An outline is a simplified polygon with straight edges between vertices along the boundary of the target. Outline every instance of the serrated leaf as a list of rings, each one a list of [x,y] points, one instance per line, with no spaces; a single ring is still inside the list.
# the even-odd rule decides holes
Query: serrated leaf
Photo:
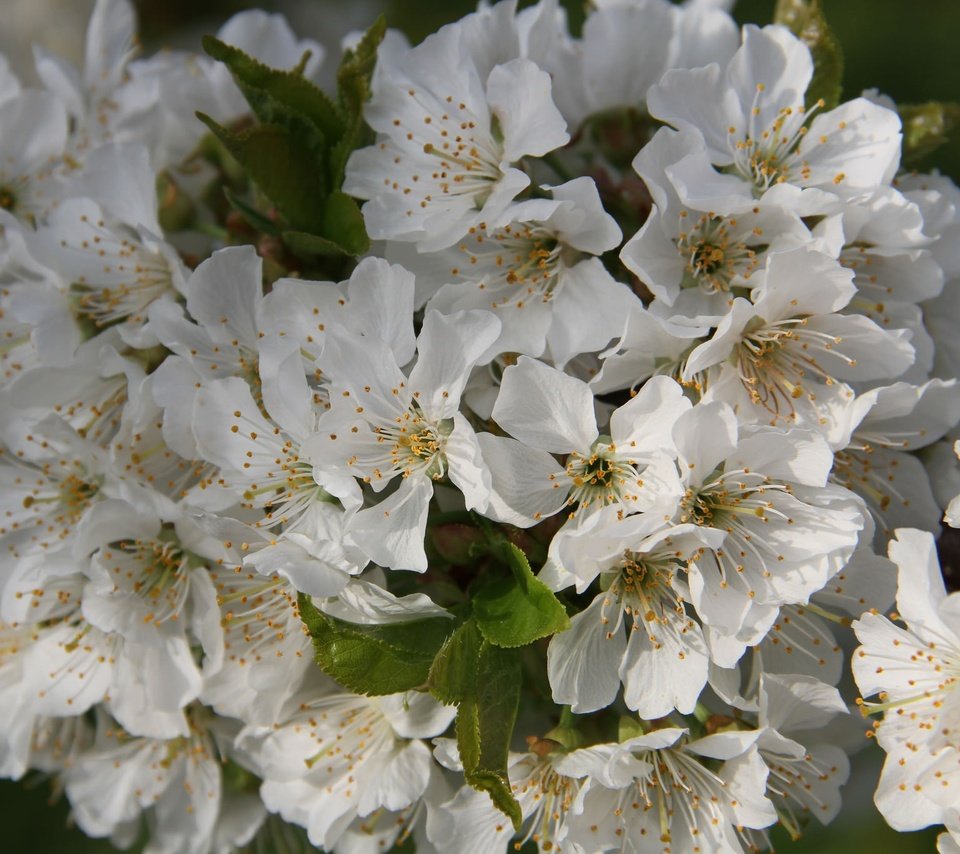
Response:
[[[518,831],[522,818],[519,806],[510,789],[507,766],[510,746],[520,697],[521,668],[519,652],[496,647],[483,639],[474,620],[469,619],[449,636],[431,666],[428,681],[429,690],[441,702],[458,705],[456,724],[457,743],[466,781],[471,786],[488,793],[496,806],[510,818]]]
[[[927,156],[949,140],[952,131],[960,125],[960,104],[951,102],[936,102],[933,101],[921,104],[902,104],[897,106],[903,125],[903,137],[902,160],[906,166]]]
[[[515,830],[519,830],[522,819],[520,807],[510,788],[508,773],[509,749],[519,704],[521,681],[521,667],[518,652],[499,648],[483,640],[480,646],[474,680],[474,694],[459,703],[456,730],[459,750],[467,783],[477,789],[487,792],[496,807],[511,819]]]
[[[478,585],[471,597],[474,617],[480,632],[487,641],[500,647],[520,647],[569,628],[570,622],[565,609],[549,588],[534,576],[524,553],[514,544],[502,539],[495,551],[511,568],[512,576],[493,576]]]
[[[295,228],[310,232],[320,232],[323,227],[325,212],[324,184],[322,172],[316,165],[316,152],[284,127],[277,125],[263,124],[237,132],[229,131],[204,114],[197,115],[223,143],[242,166],[251,179]]]
[[[362,112],[362,106],[369,96],[369,82],[375,66],[377,50],[386,32],[386,18],[381,14],[364,35],[355,48],[346,50],[337,73],[338,90],[342,106],[348,115],[357,116]]]
[[[228,68],[256,114],[265,123],[276,122],[276,111],[282,107],[309,120],[329,139],[339,138],[343,131],[343,119],[338,108],[322,90],[295,70],[289,71],[270,68],[242,51],[211,36],[203,38],[203,48],[211,57],[224,63]]]
[[[429,671],[428,684],[431,693],[441,702],[448,705],[458,703],[475,693],[475,678],[482,639],[473,620],[468,620],[449,636],[435,658]]]
[[[777,0],[774,16],[774,22],[788,27],[810,49],[814,65],[814,72],[806,93],[806,106],[810,107],[822,99],[826,109],[831,109],[839,104],[842,92],[843,56],[840,44],[825,18],[820,0]]]
[[[396,623],[373,625],[349,623],[327,615],[315,607],[307,595],[299,594],[300,616],[314,640],[315,658],[322,670],[338,682],[356,693],[368,696],[387,695],[420,688],[426,684],[431,664],[453,626],[452,621],[441,616]]]

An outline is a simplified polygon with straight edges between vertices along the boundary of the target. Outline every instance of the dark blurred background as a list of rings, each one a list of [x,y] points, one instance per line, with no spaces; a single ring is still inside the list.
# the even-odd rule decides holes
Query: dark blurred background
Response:
[[[959,0],[823,0],[824,9],[845,53],[844,97],[854,97],[866,88],[875,88],[903,103],[931,100],[960,100],[960,50],[956,49],[960,26]],[[330,56],[337,57],[340,38],[351,30],[365,28],[381,10],[386,12],[389,25],[402,29],[414,42],[476,7],[470,0],[200,0],[133,0],[139,12],[144,49],[147,54],[164,47],[199,50],[200,35],[214,31],[234,12],[253,7],[286,13],[299,36],[309,36],[326,45]],[[785,835],[776,835],[777,849],[786,854],[857,854],[863,850],[907,854],[935,851],[935,830],[899,835],[887,828],[870,801],[882,757],[874,748],[854,757],[855,773],[845,793],[843,813],[828,829],[812,824],[802,841],[793,845]],[[90,840],[69,826],[67,803],[52,796],[49,782],[39,779],[18,783],[0,781],[0,850],[6,854],[102,854],[115,851],[106,841]],[[26,81],[32,80],[30,45],[36,42],[78,64],[82,59],[84,28],[94,0],[0,0],[3,14],[0,29],[0,50],[7,55],[15,71]],[[957,136],[920,166],[935,168],[960,179],[960,131]],[[739,21],[763,24],[771,21],[776,0],[738,0],[734,12]],[[565,0],[572,27],[576,33],[584,20],[582,0]]]

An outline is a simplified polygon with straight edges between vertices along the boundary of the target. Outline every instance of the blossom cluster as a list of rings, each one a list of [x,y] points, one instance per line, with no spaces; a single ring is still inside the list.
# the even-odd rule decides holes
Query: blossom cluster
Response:
[[[775,824],[797,837],[810,818],[826,824],[838,814],[851,751],[865,743],[847,672],[847,648],[865,713],[884,715],[871,732],[888,755],[876,804],[897,830],[945,823],[942,851],[960,849],[960,593],[946,595],[933,542],[943,520],[960,525],[960,484],[953,445],[959,419],[960,191],[947,177],[902,170],[902,122],[892,101],[875,91],[841,103],[820,92],[812,48],[784,25],[737,27],[724,4],[707,0],[595,0],[576,38],[555,0],[486,6],[415,45],[387,30],[370,67],[356,144],[322,149],[319,139],[349,126],[317,87],[325,51],[263,11],[238,14],[218,33],[219,59],[170,51],[141,59],[128,0],[97,0],[80,69],[37,50],[35,89],[0,64],[0,774],[52,777],[84,833],[128,846],[149,828],[148,852],[228,852],[301,827],[312,845],[330,852],[379,852],[413,837],[417,851],[504,852],[531,840],[541,851],[734,852],[768,849]],[[314,195],[279,179],[270,134],[332,163],[323,225],[336,230],[360,201],[369,248],[352,254],[280,221],[309,221]]]

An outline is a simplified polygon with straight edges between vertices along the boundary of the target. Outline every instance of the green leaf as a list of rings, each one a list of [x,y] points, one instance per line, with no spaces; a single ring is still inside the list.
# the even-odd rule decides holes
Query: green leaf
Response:
[[[903,164],[908,165],[927,156],[949,140],[951,133],[960,123],[960,104],[951,102],[936,102],[932,101],[921,104],[902,104],[897,107],[903,123]]]
[[[367,252],[370,244],[361,211],[354,199],[341,191],[335,191],[326,199],[321,234],[338,246],[347,254],[357,256]]]
[[[344,250],[332,241],[311,233],[300,231],[283,231],[280,236],[293,253],[301,257],[308,257],[315,256],[319,257],[342,256]]]
[[[479,649],[473,687],[473,696],[465,698],[459,705],[456,726],[459,753],[463,762],[466,782],[474,788],[487,792],[496,807],[510,818],[515,830],[519,831],[522,818],[520,807],[511,790],[508,775],[508,756],[519,703],[522,674],[519,655],[516,651],[502,649],[482,640]]]
[[[522,550],[508,540],[500,540],[493,550],[512,569],[512,576],[492,576],[480,583],[471,596],[474,616],[480,632],[487,641],[501,647],[520,647],[569,628],[570,622],[564,607],[546,585],[536,579]]]
[[[810,107],[822,99],[826,109],[832,109],[840,102],[842,90],[843,56],[839,42],[826,21],[820,0],[777,0],[774,16],[774,23],[785,25],[811,50],[814,66],[814,72],[806,94],[806,107]]]
[[[338,90],[342,107],[348,115],[357,116],[362,112],[362,108],[370,93],[370,80],[375,66],[377,50],[386,32],[386,18],[381,14],[364,35],[356,47],[345,51],[337,75]]]
[[[237,132],[229,131],[204,114],[198,113],[199,117],[223,143],[244,168],[248,175],[288,221],[299,229],[311,232],[322,230],[325,212],[323,175],[316,167],[316,153],[282,126],[268,124],[260,125]]]
[[[339,191],[335,191],[326,199],[322,224],[319,233],[311,233],[291,231],[283,232],[283,237],[288,246],[298,255],[315,256],[345,255],[358,256],[367,251],[370,243],[360,210],[353,198]]]
[[[308,596],[300,594],[298,599],[301,617],[314,640],[315,658],[322,670],[338,682],[354,692],[368,696],[386,695],[421,688],[426,684],[431,664],[453,626],[453,621],[442,616],[382,625],[354,624],[329,616],[316,608]]]
[[[431,693],[441,702],[448,705],[457,704],[473,694],[475,690],[475,677],[482,640],[474,620],[468,620],[449,636],[435,658],[429,670],[428,685]]]
[[[519,702],[522,673],[519,652],[496,647],[483,639],[473,619],[467,621],[448,637],[430,669],[428,683],[431,693],[443,703],[458,705],[456,724],[457,742],[467,784],[489,794],[495,805],[510,818],[518,831],[522,818],[519,806],[510,789],[507,766],[509,751]]]
[[[308,119],[329,139],[336,139],[343,133],[344,122],[338,108],[323,91],[295,70],[289,71],[270,68],[237,48],[226,44],[210,35],[203,38],[203,48],[211,57],[224,63],[229,69],[251,107],[263,123],[276,123],[281,113],[292,113]]]

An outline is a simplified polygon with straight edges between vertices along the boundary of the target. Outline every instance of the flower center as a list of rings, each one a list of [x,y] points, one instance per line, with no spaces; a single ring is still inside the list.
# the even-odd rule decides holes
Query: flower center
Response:
[[[374,431],[378,436],[378,441],[390,443],[389,459],[391,472],[407,477],[418,471],[422,471],[435,480],[441,480],[446,474],[446,462],[444,452],[446,441],[453,428],[453,420],[430,423],[415,404],[396,420],[394,424],[375,426]],[[383,473],[375,471],[375,475]]]
[[[810,168],[807,162],[799,159],[797,149],[808,131],[807,121],[817,111],[824,107],[824,102],[820,100],[808,110],[803,105],[782,107],[768,126],[760,126],[757,121],[762,112],[759,106],[766,88],[762,83],[757,85],[754,101],[745,128],[739,129],[733,126],[728,128],[728,144],[734,159],[731,169],[753,184],[755,196],[759,197],[773,184],[787,182],[804,182],[810,178]],[[838,184],[843,178],[841,173],[834,181]]]
[[[768,325],[758,317],[748,325],[734,354],[741,382],[754,404],[761,406],[777,418],[796,418],[796,401],[804,397],[811,402],[816,401],[816,393],[808,388],[809,384],[832,386],[837,382],[817,359],[818,354],[838,356],[853,368],[857,360],[845,356],[834,348],[842,341],[841,337],[808,328],[808,318],[787,318]]]
[[[685,260],[686,286],[698,286],[707,294],[730,291],[731,281],[738,275],[747,280],[758,267],[757,252],[746,245],[733,231],[737,224],[736,220],[702,214],[691,228],[679,232],[676,244],[678,252]],[[681,223],[688,217],[688,211],[680,211]]]
[[[630,491],[636,487],[642,487],[643,483],[634,461],[619,455],[614,444],[597,441],[587,456],[574,451],[569,455],[566,466],[566,473],[571,482],[567,505],[575,504],[582,508],[595,504],[608,505],[636,499],[637,495]]]

